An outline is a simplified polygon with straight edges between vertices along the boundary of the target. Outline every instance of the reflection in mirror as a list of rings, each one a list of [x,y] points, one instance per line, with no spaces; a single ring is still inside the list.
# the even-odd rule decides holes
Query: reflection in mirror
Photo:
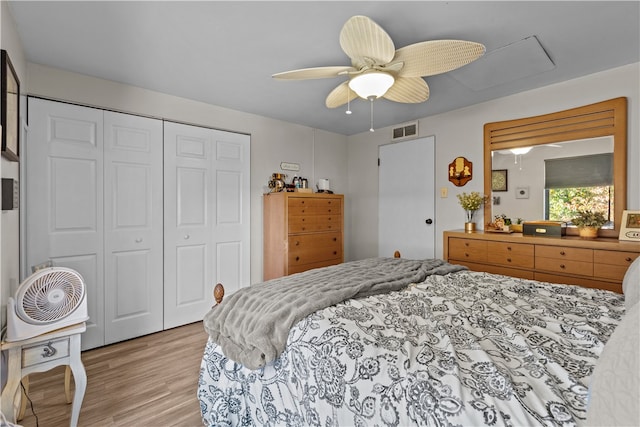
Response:
[[[614,229],[613,153],[614,149],[614,141],[611,136],[491,151],[491,170],[507,170],[508,184],[506,191],[493,191],[491,195],[493,200],[492,217],[503,215],[515,223],[517,219],[528,220],[544,219],[569,222],[577,210],[597,210],[603,212],[611,220],[602,228],[607,229]]]

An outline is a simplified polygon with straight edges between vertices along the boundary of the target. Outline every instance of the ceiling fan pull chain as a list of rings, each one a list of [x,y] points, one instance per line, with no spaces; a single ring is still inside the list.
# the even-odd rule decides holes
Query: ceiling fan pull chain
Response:
[[[370,99],[370,132],[374,132],[373,119],[373,103],[374,99],[372,96]]]
[[[352,111],[350,109],[350,95],[348,87],[347,90],[347,107],[346,114],[348,115],[352,114]]]

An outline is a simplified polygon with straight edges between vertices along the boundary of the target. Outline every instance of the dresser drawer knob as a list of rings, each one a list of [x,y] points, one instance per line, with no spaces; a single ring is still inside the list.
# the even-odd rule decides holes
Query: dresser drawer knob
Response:
[[[335,238],[334,236],[333,241],[336,242],[337,240],[336,236]]]
[[[511,251],[512,249],[509,245],[507,248],[508,251]]]
[[[469,257],[470,255],[467,253],[465,253],[465,257]]]
[[[632,260],[632,258],[631,257],[627,257],[624,259],[628,262],[631,262]]]
[[[560,251],[560,255],[564,256],[565,255],[565,251]]]
[[[464,245],[467,247],[469,247],[469,243],[467,242],[466,241]]]
[[[48,342],[46,346],[43,349],[42,357],[45,358],[53,357],[57,352],[57,350],[52,346],[52,342]]]
[[[337,255],[337,251],[333,251],[333,255]]]
[[[564,264],[560,264],[560,268],[563,269],[567,268],[566,267]]]
[[[299,261],[300,257],[299,259],[299,256],[296,256],[295,260],[298,261]]]
[[[298,242],[297,240],[295,243],[295,246],[299,246],[300,244],[299,240]]]
[[[510,262],[508,263],[512,262],[512,259],[511,258],[507,258],[507,262]]]

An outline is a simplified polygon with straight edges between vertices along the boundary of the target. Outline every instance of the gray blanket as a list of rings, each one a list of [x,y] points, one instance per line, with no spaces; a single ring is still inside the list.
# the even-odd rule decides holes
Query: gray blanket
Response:
[[[414,260],[395,258],[371,258],[303,272],[243,288],[231,295],[204,316],[204,326],[213,341],[219,344],[225,356],[252,369],[257,369],[274,360],[284,350],[289,332],[292,326],[309,314],[351,298],[358,298],[402,289],[413,283],[419,283],[432,274],[445,274],[467,268],[462,266],[449,264],[440,259]]]

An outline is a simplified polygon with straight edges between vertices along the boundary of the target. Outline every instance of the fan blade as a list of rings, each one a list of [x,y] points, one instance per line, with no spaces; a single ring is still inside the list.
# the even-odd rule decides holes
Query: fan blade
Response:
[[[356,93],[350,89],[348,85],[348,80],[338,86],[327,96],[326,101],[326,106],[329,108],[335,108],[341,106],[345,104],[349,101],[351,101],[358,97]]]
[[[393,61],[400,61],[404,62],[404,66],[398,74],[399,76],[410,77],[428,76],[448,72],[465,65],[481,57],[485,52],[485,46],[479,43],[457,40],[437,40],[422,42],[406,46],[397,50]]]
[[[383,96],[383,98],[396,102],[405,103],[420,103],[426,101],[429,97],[429,87],[423,78],[419,77],[398,77],[395,81],[393,85]]]
[[[354,16],[345,23],[340,34],[340,44],[344,52],[352,59],[352,63],[355,67],[360,68],[365,65],[371,65],[376,64],[381,65],[386,64],[393,59],[395,52],[395,47],[393,42],[389,35],[381,27],[368,17],[364,16]]]
[[[336,77],[341,73],[356,71],[355,68],[348,66],[328,66],[324,67],[320,67],[300,69],[273,74],[272,77],[276,79],[291,80],[298,80],[315,79]]]

